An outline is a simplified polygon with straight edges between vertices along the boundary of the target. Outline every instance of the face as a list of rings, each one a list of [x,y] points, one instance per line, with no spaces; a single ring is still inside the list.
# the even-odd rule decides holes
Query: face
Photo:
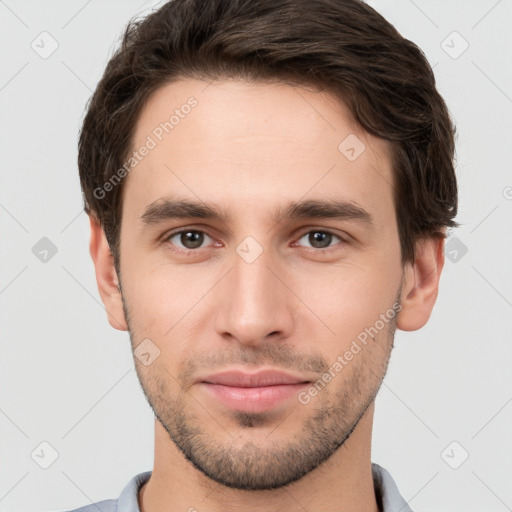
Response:
[[[142,342],[146,359],[135,357],[136,369],[145,394],[157,418],[186,458],[205,475],[227,486],[242,489],[271,489],[297,480],[333,455],[349,436],[374,399],[385,374],[392,345],[403,273],[393,198],[393,180],[388,149],[383,142],[363,132],[351,120],[343,105],[328,94],[286,85],[225,80],[209,84],[196,80],[184,80],[162,87],[150,98],[137,124],[133,149],[152,146],[125,179],[120,242],[120,279],[124,310],[134,351]],[[175,111],[172,127],[164,124]]]

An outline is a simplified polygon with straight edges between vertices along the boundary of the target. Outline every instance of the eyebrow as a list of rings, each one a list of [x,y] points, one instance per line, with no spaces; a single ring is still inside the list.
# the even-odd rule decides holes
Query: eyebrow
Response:
[[[299,202],[292,201],[274,211],[273,220],[278,223],[282,218],[297,219],[323,219],[356,220],[373,228],[374,224],[372,216],[363,208],[353,203],[340,200],[307,200]],[[225,223],[231,221],[231,216],[226,210],[204,202],[197,202],[185,199],[162,198],[148,205],[139,219],[146,225],[155,225],[171,219],[197,218],[204,219],[219,220]]]

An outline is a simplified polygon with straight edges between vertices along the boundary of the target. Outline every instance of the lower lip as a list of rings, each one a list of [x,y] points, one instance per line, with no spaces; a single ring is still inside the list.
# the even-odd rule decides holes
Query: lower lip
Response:
[[[292,397],[296,397],[298,393],[308,385],[307,382],[259,387],[235,387],[217,384],[203,382],[202,384],[205,389],[219,401],[226,406],[239,411],[256,413],[270,410]]]

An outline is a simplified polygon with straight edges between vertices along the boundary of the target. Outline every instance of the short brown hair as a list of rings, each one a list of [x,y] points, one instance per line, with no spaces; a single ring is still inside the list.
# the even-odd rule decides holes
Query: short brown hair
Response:
[[[158,88],[181,78],[212,80],[227,77],[311,86],[331,93],[347,105],[354,119],[364,130],[390,142],[394,176],[394,199],[403,263],[414,261],[414,248],[419,239],[431,236],[445,237],[445,228],[459,225],[454,221],[457,211],[457,186],[453,163],[455,130],[444,101],[436,89],[434,74],[423,52],[414,44],[401,36],[395,28],[373,9],[360,0],[171,0],[143,19],[130,21],[119,47],[112,57],[90,101],[80,134],[78,161],[85,211],[100,220],[119,272],[119,244],[123,182],[103,193],[97,193],[123,166],[131,150],[137,120],[148,97]]]

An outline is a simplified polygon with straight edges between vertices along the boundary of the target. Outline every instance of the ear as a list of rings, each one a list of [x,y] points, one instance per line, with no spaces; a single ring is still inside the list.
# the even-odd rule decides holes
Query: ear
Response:
[[[406,331],[414,331],[424,326],[429,319],[438,295],[439,281],[444,262],[444,238],[430,237],[417,242],[415,259],[414,263],[407,263],[404,270],[404,278],[401,296],[401,302],[402,308],[397,318],[397,328]]]
[[[100,223],[93,215],[89,215],[91,232],[90,241],[90,252],[95,268],[96,280],[99,292],[103,303],[105,307],[110,325],[116,329],[126,331],[128,328],[124,314],[121,293],[119,287],[119,280],[115,268],[113,256],[111,252],[102,227]]]

